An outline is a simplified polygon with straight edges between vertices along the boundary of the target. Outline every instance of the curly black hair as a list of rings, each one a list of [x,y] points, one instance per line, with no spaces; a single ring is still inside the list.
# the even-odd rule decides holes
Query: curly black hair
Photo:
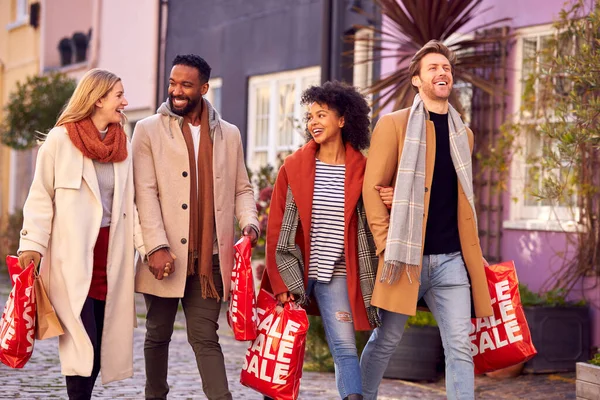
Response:
[[[211,69],[209,65],[204,59],[199,56],[192,54],[185,55],[177,55],[173,61],[172,66],[183,65],[198,69],[200,81],[205,84],[210,79]]]
[[[327,105],[330,109],[334,109],[340,117],[344,117],[345,123],[342,129],[342,139],[344,143],[349,142],[352,147],[358,151],[368,148],[370,140],[370,134],[369,129],[370,125],[369,114],[370,108],[363,95],[358,92],[355,88],[342,82],[334,81],[329,81],[320,86],[313,86],[304,91],[301,98],[301,105],[309,105],[316,102],[321,105]],[[305,131],[307,142],[313,139],[307,127]]]

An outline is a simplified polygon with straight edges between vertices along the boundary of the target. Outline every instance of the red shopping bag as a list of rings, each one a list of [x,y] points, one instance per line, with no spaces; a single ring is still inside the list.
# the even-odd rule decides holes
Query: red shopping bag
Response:
[[[34,266],[33,262],[23,270],[19,266],[17,257],[7,256],[6,261],[9,273],[13,286],[3,312],[0,322],[0,361],[11,368],[22,368],[32,355],[34,343],[36,314],[34,284]]]
[[[475,366],[475,373],[480,374],[508,367],[531,359],[537,352],[532,342],[530,333],[521,302],[518,286],[518,281],[514,263],[510,261],[494,265],[485,268],[494,314],[493,316],[482,318],[473,318],[470,336],[471,342],[471,350]]]
[[[257,335],[257,325],[256,300],[253,275],[251,264],[251,242],[249,238],[245,236],[234,245],[235,255],[235,263],[231,277],[231,288],[228,312],[228,322],[234,333],[235,339],[241,341],[254,340]]]
[[[305,310],[291,302],[286,303],[282,311],[278,314],[277,303],[274,297],[262,289],[258,296],[258,314],[260,320],[257,337],[251,344],[246,353],[240,381],[243,385],[251,388],[269,397],[279,400],[293,400],[298,398],[308,327],[308,318]]]

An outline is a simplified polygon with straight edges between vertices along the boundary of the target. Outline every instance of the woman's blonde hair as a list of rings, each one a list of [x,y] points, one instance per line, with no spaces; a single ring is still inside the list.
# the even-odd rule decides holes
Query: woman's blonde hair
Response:
[[[72,122],[78,122],[92,115],[96,102],[104,97],[111,91],[115,84],[121,80],[118,76],[111,72],[106,70],[96,68],[86,72],[79,82],[73,94],[56,122],[55,126],[60,126]]]

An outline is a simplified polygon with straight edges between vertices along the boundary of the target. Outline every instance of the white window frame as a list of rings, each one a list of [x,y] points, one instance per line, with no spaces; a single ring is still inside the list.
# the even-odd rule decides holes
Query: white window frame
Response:
[[[23,25],[27,25],[29,21],[28,0],[15,0],[14,4],[16,9],[14,22],[13,21],[7,25],[7,30],[11,30]]]
[[[372,29],[367,28],[363,28],[356,31],[355,35],[354,52],[353,85],[358,88],[361,92],[365,93],[367,88],[371,86],[373,81],[373,69],[374,65],[373,60],[373,51],[374,33]],[[373,94],[366,94],[366,98],[369,104],[372,104]]]
[[[278,120],[279,106],[278,102],[279,88],[282,84],[294,83],[294,108],[293,115],[294,121],[302,122],[304,118],[304,111],[300,105],[301,93],[307,87],[306,82],[312,80],[311,84],[320,84],[320,66],[306,68],[250,77],[249,81],[248,100],[248,137],[246,157],[247,164],[254,172],[263,166],[254,158],[257,152],[267,152],[267,163],[275,167],[278,165],[277,155],[282,152],[293,152],[305,142],[304,135],[298,132],[294,134],[292,143],[288,145],[278,145]],[[256,146],[257,99],[256,94],[258,89],[269,87],[269,108],[267,145]]]
[[[573,215],[573,209],[568,207],[543,205],[529,206],[525,204],[526,177],[527,157],[526,152],[527,138],[523,133],[515,138],[516,147],[524,150],[515,152],[512,159],[510,171],[510,191],[511,199],[517,199],[511,202],[509,214],[510,219],[503,222],[503,227],[507,229],[536,230],[545,231],[571,232],[576,231],[578,215]],[[515,73],[513,85],[513,107],[512,112],[515,122],[520,122],[520,114],[523,85],[522,67],[523,63],[523,40],[535,37],[540,38],[547,35],[555,35],[556,31],[551,24],[519,29],[516,33],[517,38],[513,69]],[[579,214],[576,208],[574,213]]]
[[[222,78],[218,77],[209,79],[208,84],[209,84],[209,88],[205,96],[205,97],[213,106],[220,115],[222,111],[221,109],[222,107]],[[221,92],[221,98],[219,104],[216,104],[215,97],[215,90],[220,88]]]

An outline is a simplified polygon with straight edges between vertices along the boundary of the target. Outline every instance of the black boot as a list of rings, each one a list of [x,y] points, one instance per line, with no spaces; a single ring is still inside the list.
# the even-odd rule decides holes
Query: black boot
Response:
[[[350,394],[350,395],[344,398],[343,400],[362,400],[363,398],[364,397],[360,394]]]

